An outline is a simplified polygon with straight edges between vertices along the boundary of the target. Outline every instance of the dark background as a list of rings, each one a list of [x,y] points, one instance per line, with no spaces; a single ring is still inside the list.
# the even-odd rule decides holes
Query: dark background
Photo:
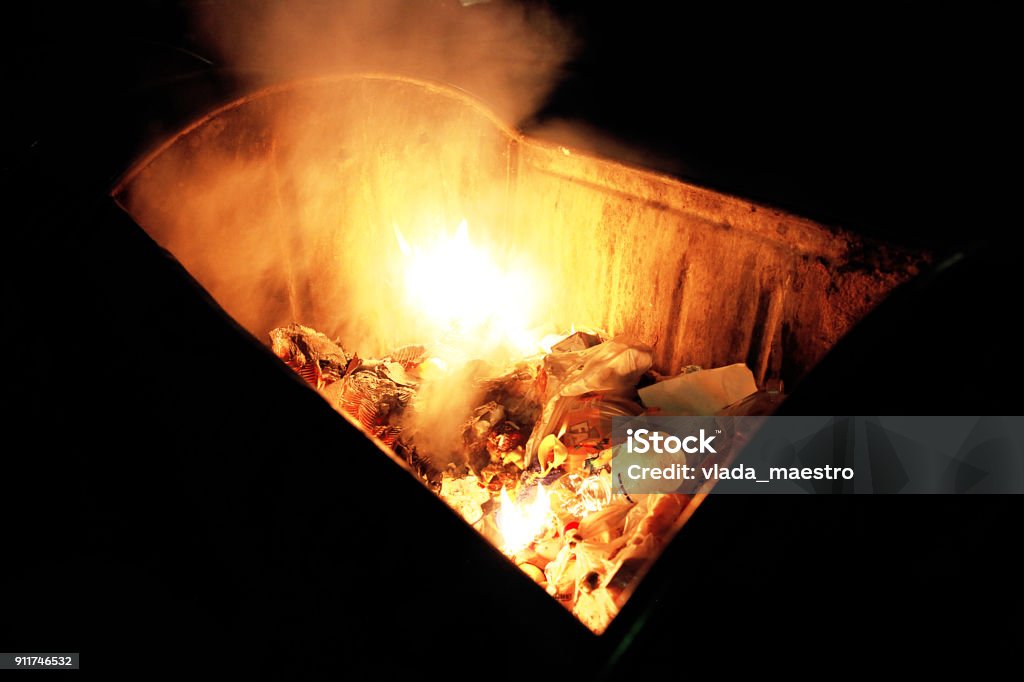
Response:
[[[521,676],[521,640],[531,641],[531,667],[591,677],[612,655],[551,614],[460,527],[355,440],[351,430],[229,322],[175,264],[105,198],[112,182],[143,150],[243,88],[237,75],[207,56],[189,21],[190,3],[149,1],[98,6],[43,4],[9,13],[4,26],[5,111],[3,143],[6,444],[2,479],[4,533],[0,646],[9,651],[75,650],[86,654],[86,669],[147,661],[156,668],[187,668],[190,658],[169,659],[179,649],[212,669],[302,670],[304,676],[434,665],[458,651],[469,662],[451,676]],[[791,397],[790,412],[834,414],[1020,414],[1018,225],[1009,210],[1016,153],[1009,130],[1006,18],[920,11],[904,15],[862,4],[831,8],[830,15],[674,4],[552,3],[581,39],[582,51],[566,66],[562,83],[526,130],[558,118],[586,122],[654,167],[706,186],[769,203],[888,242],[933,250],[939,263],[959,253],[956,265],[926,274],[864,322]],[[685,670],[725,653],[735,662],[779,664],[770,654],[786,648],[799,662],[840,647],[829,670],[873,662],[876,654],[913,655],[915,665],[989,661],[1015,652],[1020,634],[1019,498],[768,498],[712,499],[673,545],[615,631],[617,672]],[[420,511],[377,510],[383,487]],[[351,483],[354,474],[383,481],[370,489]]]

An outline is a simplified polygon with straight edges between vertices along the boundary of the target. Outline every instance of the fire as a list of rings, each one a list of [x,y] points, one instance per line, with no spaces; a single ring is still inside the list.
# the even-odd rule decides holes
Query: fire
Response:
[[[423,245],[410,244],[396,224],[394,228],[399,248],[404,258],[403,271],[406,300],[417,314],[431,321],[441,333],[477,338],[480,343],[504,344],[517,349],[536,344],[536,336],[529,331],[536,298],[535,278],[522,268],[509,265],[511,259],[497,261],[487,249],[470,241],[468,222],[463,218],[453,236],[442,230],[431,243]]]
[[[512,555],[527,547],[544,529],[551,512],[549,496],[543,486],[538,485],[533,501],[517,504],[511,500],[506,490],[503,488],[500,495],[500,507],[496,513],[496,521],[502,537],[502,549],[507,555]]]

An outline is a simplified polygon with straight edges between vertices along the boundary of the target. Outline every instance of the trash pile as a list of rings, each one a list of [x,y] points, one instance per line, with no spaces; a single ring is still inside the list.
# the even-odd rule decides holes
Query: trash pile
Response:
[[[610,475],[612,417],[651,414],[713,414],[753,400],[759,395],[750,370],[743,364],[709,370],[689,366],[678,376],[666,377],[653,373],[651,348],[625,337],[608,338],[596,331],[575,331],[539,354],[499,368],[484,362],[472,362],[454,371],[423,346],[404,346],[380,358],[364,359],[312,328],[294,324],[269,332],[273,351],[339,410],[347,413],[406,462],[440,497],[596,634],[603,632],[676,529],[692,497],[680,494],[618,495]],[[452,432],[439,439],[432,431],[445,426],[431,417],[432,385],[461,391],[467,409],[450,422]]]

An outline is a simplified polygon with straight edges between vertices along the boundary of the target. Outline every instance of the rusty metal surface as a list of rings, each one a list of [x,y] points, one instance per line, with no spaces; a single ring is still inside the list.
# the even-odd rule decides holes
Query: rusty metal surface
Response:
[[[813,367],[831,346],[894,287],[914,274],[923,254],[904,253],[783,212],[658,175],[525,138],[500,123],[478,103],[457,92],[413,80],[368,76],[325,79],[268,89],[202,119],[136,166],[119,186],[115,196],[159,243],[169,249],[233,316],[260,339],[271,328],[297,320],[370,347],[421,342],[421,331],[408,315],[398,319],[356,293],[378,274],[396,224],[412,239],[465,217],[481,240],[502,252],[527,254],[544,280],[540,316],[557,326],[592,325],[654,343],[656,369],[671,374],[687,363],[714,366],[746,361],[759,379],[778,376],[791,385]]]

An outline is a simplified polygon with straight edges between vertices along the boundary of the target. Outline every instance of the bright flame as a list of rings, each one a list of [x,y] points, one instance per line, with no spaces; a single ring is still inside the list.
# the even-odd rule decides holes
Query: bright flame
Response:
[[[453,332],[478,338],[482,344],[506,343],[520,351],[524,344],[536,346],[536,338],[529,329],[536,292],[534,279],[522,270],[505,267],[494,260],[488,251],[470,241],[467,222],[463,218],[454,235],[442,233],[431,243],[422,246],[409,243],[396,224],[394,228],[397,241],[405,260],[403,268],[407,301],[412,305],[418,315],[430,320],[443,333]]]
[[[533,501],[519,505],[513,502],[503,487],[500,496],[500,506],[496,514],[496,522],[502,537],[502,548],[505,553],[511,555],[527,547],[542,532],[551,513],[549,495],[543,487],[538,485]]]

